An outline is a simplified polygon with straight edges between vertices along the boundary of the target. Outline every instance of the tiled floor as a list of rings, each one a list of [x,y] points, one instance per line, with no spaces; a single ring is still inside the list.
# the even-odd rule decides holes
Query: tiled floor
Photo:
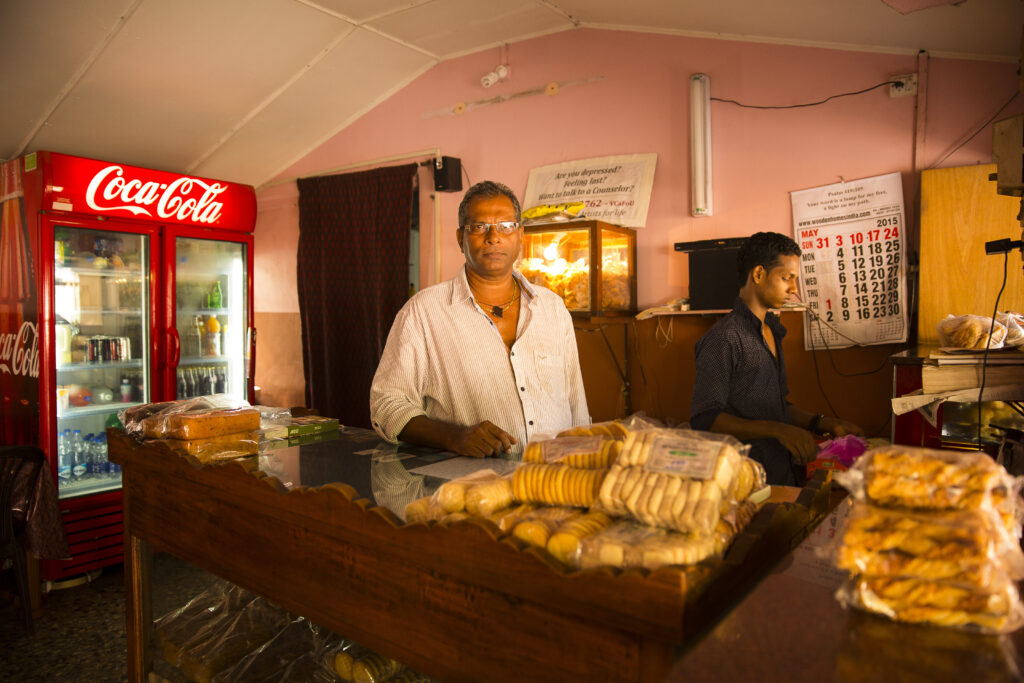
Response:
[[[44,596],[44,614],[35,621],[35,633],[29,636],[24,629],[20,610],[8,602],[0,602],[0,681],[22,682],[37,681],[49,683],[91,683],[120,682],[126,680],[126,650],[123,567],[119,565],[104,569],[101,575],[90,584],[52,592]],[[214,581],[212,576],[169,555],[159,554],[154,556],[152,582],[153,616],[157,617],[183,604]],[[9,583],[9,572],[1,579]]]

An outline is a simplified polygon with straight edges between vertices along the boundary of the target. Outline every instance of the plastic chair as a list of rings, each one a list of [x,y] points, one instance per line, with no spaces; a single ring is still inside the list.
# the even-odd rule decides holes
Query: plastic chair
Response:
[[[34,481],[45,460],[43,452],[38,448],[30,446],[2,446],[0,450],[0,561],[9,557],[12,561],[27,632],[32,633],[34,629],[27,571],[27,557],[20,538],[25,526],[19,522],[16,529],[13,512],[13,497],[16,481],[21,477],[26,477],[31,487],[25,507],[26,512],[31,509],[34,496]]]

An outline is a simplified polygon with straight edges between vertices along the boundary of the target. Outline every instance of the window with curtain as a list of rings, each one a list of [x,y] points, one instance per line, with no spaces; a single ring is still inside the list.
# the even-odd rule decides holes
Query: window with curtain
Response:
[[[340,420],[342,424],[369,428],[369,389],[394,318],[409,296],[409,247],[416,174],[415,163],[360,172],[298,180],[299,198],[299,239],[297,259],[297,284],[302,332],[303,356],[307,406]]]

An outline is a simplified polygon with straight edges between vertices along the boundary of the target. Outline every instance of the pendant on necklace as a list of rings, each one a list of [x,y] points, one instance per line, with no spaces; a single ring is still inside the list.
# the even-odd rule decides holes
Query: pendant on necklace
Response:
[[[496,305],[492,307],[492,315],[498,318],[503,318],[503,309],[499,306]]]

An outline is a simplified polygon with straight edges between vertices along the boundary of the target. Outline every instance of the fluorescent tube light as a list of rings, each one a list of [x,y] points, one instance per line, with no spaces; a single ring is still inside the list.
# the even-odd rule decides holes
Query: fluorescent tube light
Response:
[[[710,81],[707,74],[691,74],[690,81],[691,167],[691,214],[696,217],[712,215],[711,154],[710,125]]]

